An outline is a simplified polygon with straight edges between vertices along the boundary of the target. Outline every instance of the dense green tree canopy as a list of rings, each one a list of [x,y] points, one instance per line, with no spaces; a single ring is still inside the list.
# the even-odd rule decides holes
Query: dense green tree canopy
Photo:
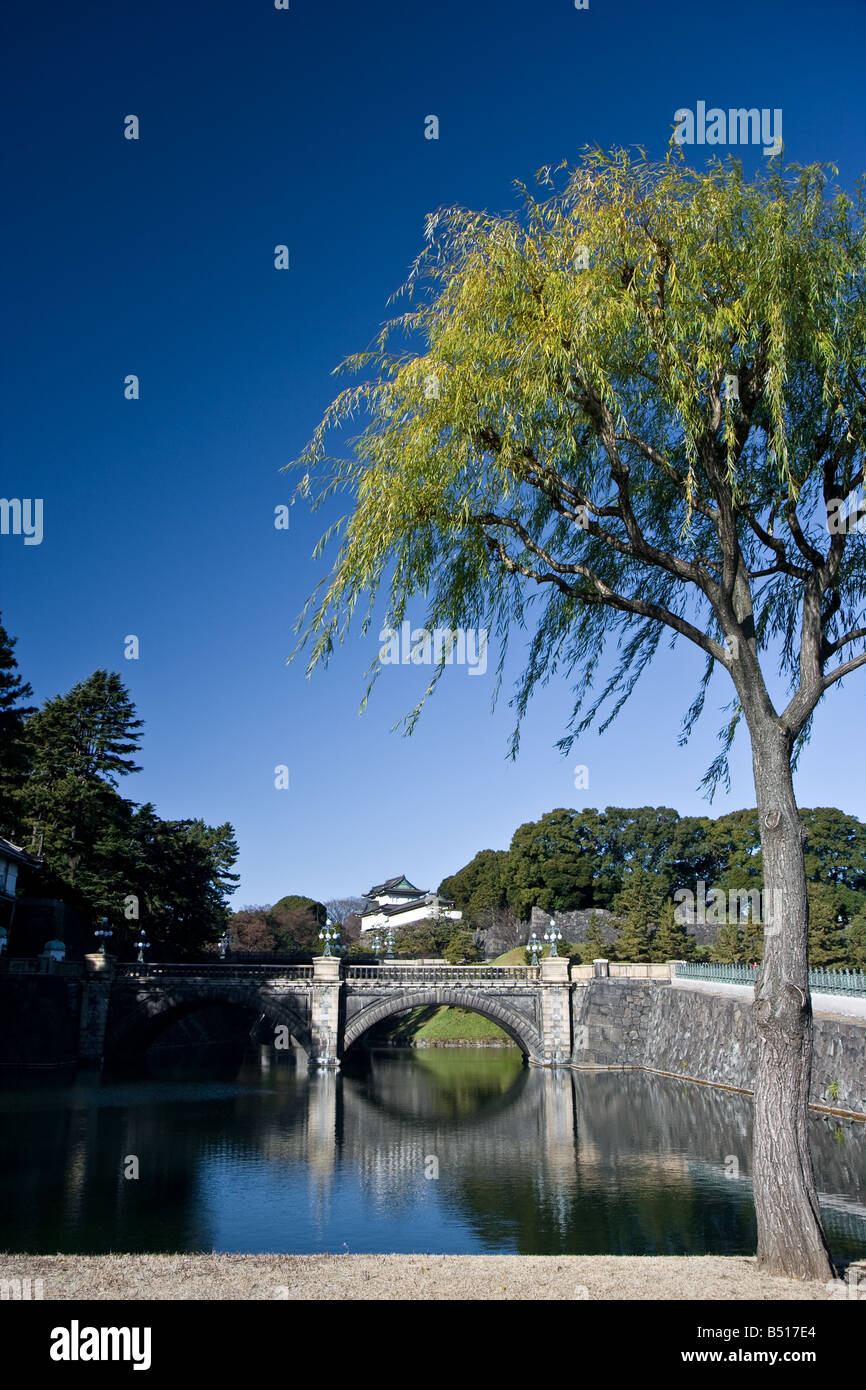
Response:
[[[106,859],[110,862],[124,836],[130,808],[116,792],[120,778],[139,770],[132,757],[138,747],[142,723],[118,675],[99,670],[65,694],[50,699],[27,721],[26,734],[29,753],[29,774],[21,790],[22,818],[41,836],[45,861],[56,878],[102,908],[103,904],[96,882],[106,878]]]
[[[832,806],[810,809],[801,808],[800,815],[807,833],[805,856],[807,878],[811,881],[841,884],[858,891],[866,891],[866,826],[855,817],[844,813]]]
[[[470,862],[456,873],[442,880],[438,892],[445,898],[454,901],[467,919],[475,922],[486,909],[500,909],[507,905],[507,866],[509,859],[508,851],[480,850]]]
[[[509,852],[509,874],[508,903],[521,917],[528,918],[532,906],[536,905],[549,912],[587,906],[592,900],[593,858],[591,844],[580,835],[585,825],[567,810],[559,809],[543,815],[538,822],[525,824],[515,831]]]
[[[25,719],[35,711],[25,703],[33,694],[31,686],[22,680],[14,653],[16,639],[10,637],[0,621],[0,835],[15,841],[21,830],[20,807],[17,794],[24,781],[27,765],[27,749],[24,735]]]
[[[132,862],[126,882],[140,899],[140,920],[128,922],[130,934],[143,925],[152,944],[151,957],[157,959],[167,952],[179,958],[198,954],[204,944],[215,941],[228,922],[227,897],[238,883],[238,876],[231,871],[239,853],[233,829],[229,823],[214,828],[200,820],[168,821],[159,818],[153,806],[147,803],[136,810],[131,821]]]
[[[682,817],[667,807],[619,808],[568,810],[560,808],[517,828],[507,851],[481,850],[465,867],[443,880],[439,890],[453,899],[471,922],[483,907],[507,905],[526,921],[533,905],[548,911],[574,910],[590,906],[609,908],[632,874],[643,871],[657,876],[667,895],[703,880],[708,889],[745,889],[762,884],[762,858],[757,811],[750,808],[717,817]],[[806,872],[810,883],[835,883],[848,894],[849,912],[865,901],[866,827],[856,818],[835,808],[801,809],[800,815],[807,832]]]
[[[0,627],[0,812],[15,831],[40,850],[44,865],[31,889],[74,905],[93,921],[108,916],[114,932],[112,948],[130,954],[133,937],[143,928],[150,943],[151,957],[193,955],[223,932],[227,918],[226,899],[238,880],[231,871],[239,852],[231,825],[208,826],[200,819],[162,821],[151,804],[137,807],[119,791],[122,779],[139,770],[133,758],[139,747],[142,722],[119,675],[101,669],[36,709],[21,706],[32,692],[18,677],[10,639]]]
[[[232,914],[230,921],[231,942],[233,951],[275,953],[280,956],[309,958],[322,952],[322,943],[319,939],[319,932],[326,922],[328,914],[325,904],[304,895],[286,895],[273,905],[247,908]]]

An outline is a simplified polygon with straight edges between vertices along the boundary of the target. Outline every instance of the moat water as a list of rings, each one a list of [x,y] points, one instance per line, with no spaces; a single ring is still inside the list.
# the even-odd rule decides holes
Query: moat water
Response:
[[[752,1109],[749,1097],[643,1073],[553,1073],[525,1067],[516,1049],[463,1048],[350,1052],[341,1074],[313,1073],[282,1055],[256,1048],[231,1075],[209,1076],[195,1068],[128,1082],[84,1073],[71,1080],[5,1081],[0,1094],[0,1249],[38,1253],[151,1251],[706,1254],[753,1254],[756,1236],[750,1176]],[[866,1125],[814,1115],[811,1121],[814,1158],[824,1220],[835,1259],[866,1256]]]

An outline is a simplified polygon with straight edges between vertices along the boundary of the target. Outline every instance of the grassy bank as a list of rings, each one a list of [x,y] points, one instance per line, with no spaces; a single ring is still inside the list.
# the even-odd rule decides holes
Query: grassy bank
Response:
[[[459,1008],[446,1006],[422,1006],[387,1022],[376,1033],[375,1042],[407,1046],[490,1045],[516,1046],[503,1030],[482,1015]]]
[[[497,1025],[479,1014],[452,1006],[427,1006],[415,1009],[395,1019],[388,1020],[376,1030],[375,1041],[381,1044],[425,1047],[466,1045],[515,1047],[513,1040]],[[518,947],[488,962],[489,965],[523,966],[526,962],[524,947]]]

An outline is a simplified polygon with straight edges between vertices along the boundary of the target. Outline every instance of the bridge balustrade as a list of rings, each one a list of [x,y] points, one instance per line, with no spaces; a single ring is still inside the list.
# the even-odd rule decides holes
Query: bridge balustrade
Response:
[[[148,978],[156,976],[177,976],[189,978],[211,977],[223,980],[232,978],[247,980],[255,978],[281,978],[312,979],[314,971],[312,965],[248,965],[234,966],[230,964],[180,964],[145,962],[124,962],[116,964],[116,976],[131,978]]]
[[[427,966],[400,963],[383,965],[343,965],[341,977],[350,981],[377,981],[387,984],[401,985],[405,983],[453,983],[458,981],[472,985],[490,983],[522,983],[538,981],[541,967],[479,966]],[[142,962],[116,962],[115,973],[118,978],[139,979],[159,977],[234,979],[277,978],[312,979],[315,973],[313,965],[251,965]]]
[[[379,965],[350,965],[346,967],[345,977],[350,980],[374,980],[390,984],[419,983],[467,982],[472,984],[497,983],[519,983],[537,980],[539,973],[539,967],[473,966],[419,966],[410,964]]]

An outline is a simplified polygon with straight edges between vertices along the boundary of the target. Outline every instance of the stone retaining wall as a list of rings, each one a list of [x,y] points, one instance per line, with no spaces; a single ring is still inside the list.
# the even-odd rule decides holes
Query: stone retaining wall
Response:
[[[750,1002],[728,996],[672,987],[658,980],[600,979],[573,986],[574,1045],[571,1062],[577,1067],[639,1067],[747,1091],[753,1091],[757,1045]],[[857,1020],[824,1016],[815,1018],[815,1042],[811,1102],[866,1117],[866,1025]],[[830,1093],[834,1082],[839,1094]]]
[[[27,1068],[74,1067],[78,1061],[79,1041],[79,1025],[84,985],[78,980],[48,975],[20,976],[5,974],[0,977],[0,1067]]]
[[[611,912],[605,909],[589,909],[557,912],[553,914],[535,906],[531,909],[529,930],[535,930],[540,938],[548,927],[552,915],[566,942],[573,944],[583,943],[586,939],[587,931],[593,917],[597,918],[601,927],[604,942],[609,945],[615,944],[620,934],[620,930]]]

